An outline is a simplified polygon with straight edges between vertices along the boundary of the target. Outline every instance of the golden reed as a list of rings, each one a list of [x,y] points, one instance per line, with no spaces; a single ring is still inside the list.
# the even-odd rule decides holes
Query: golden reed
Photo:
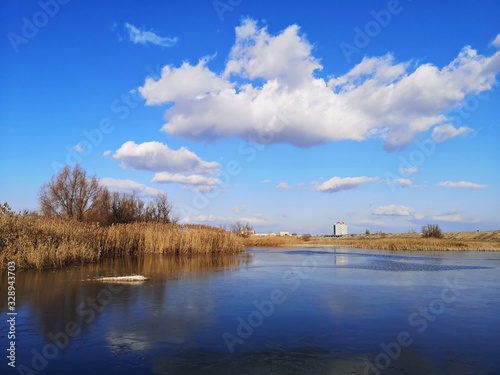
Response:
[[[26,214],[3,213],[0,217],[0,267],[5,268],[8,261],[15,261],[18,269],[28,269],[59,268],[73,264],[93,262],[105,257],[110,257],[149,254],[165,254],[180,255],[226,253],[234,253],[242,251],[241,238],[223,229],[199,225],[180,225],[156,223],[137,223],[114,225],[105,227],[90,223],[84,223],[66,219],[45,217],[34,214]]]
[[[424,238],[419,234],[404,234],[362,235],[346,236],[338,238],[317,236],[307,237],[289,236],[285,237],[275,236],[251,236],[243,240],[244,246],[255,247],[305,246],[356,247],[354,248],[389,250],[439,251],[496,251],[500,250],[500,231],[491,231],[478,233],[474,232],[448,233],[443,233],[444,238]]]

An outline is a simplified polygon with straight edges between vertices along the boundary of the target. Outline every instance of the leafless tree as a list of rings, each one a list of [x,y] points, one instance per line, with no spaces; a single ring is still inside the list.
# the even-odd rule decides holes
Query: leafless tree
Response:
[[[253,234],[253,228],[248,222],[244,224],[239,221],[233,224],[232,224],[230,228],[232,232],[238,235],[244,237],[248,237],[252,232]]]
[[[134,192],[129,194],[113,192],[111,196],[110,211],[110,223],[127,223],[144,220],[144,202],[140,198],[136,196]]]
[[[66,166],[47,183],[42,186],[39,193],[39,201],[42,214],[53,216],[61,216],[75,219],[79,221],[83,221],[86,214],[94,208],[103,192],[103,187],[100,186],[96,176],[88,177],[85,170],[77,163],[73,168]]]
[[[443,235],[439,225],[435,224],[427,224],[422,226],[422,236],[424,237],[443,238]]]
[[[172,204],[168,199],[168,197],[166,193],[162,193],[162,194],[157,195],[154,201],[157,211],[157,221],[164,223],[170,223],[172,220],[172,208],[173,210]]]

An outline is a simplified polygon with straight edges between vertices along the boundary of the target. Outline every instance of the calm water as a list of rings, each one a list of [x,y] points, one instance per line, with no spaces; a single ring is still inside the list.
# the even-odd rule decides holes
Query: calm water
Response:
[[[132,260],[107,260],[102,263],[49,272],[17,272],[16,369],[7,366],[8,359],[2,354],[1,374],[31,369],[36,373],[179,374],[492,374],[500,374],[500,253],[418,253],[326,248],[298,248],[294,249],[253,249],[238,255],[182,259],[154,256]],[[133,284],[102,283],[81,280],[96,276],[126,275],[132,273],[146,275],[151,281]],[[1,350],[7,352],[7,315],[6,274],[1,274]]]

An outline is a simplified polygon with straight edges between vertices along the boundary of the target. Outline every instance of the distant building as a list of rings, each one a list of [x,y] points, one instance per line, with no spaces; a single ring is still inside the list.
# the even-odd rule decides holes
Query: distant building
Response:
[[[345,222],[336,222],[333,227],[333,232],[334,236],[341,236],[346,235],[348,234],[347,225]]]
[[[290,236],[290,233],[286,231],[280,231],[279,234],[281,236]]]

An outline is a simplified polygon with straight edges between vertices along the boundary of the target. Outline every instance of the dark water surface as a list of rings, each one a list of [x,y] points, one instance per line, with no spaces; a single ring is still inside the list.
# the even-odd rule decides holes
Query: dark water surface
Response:
[[[137,259],[110,259],[101,263],[54,271],[16,273],[16,369],[7,366],[8,340],[6,274],[0,274],[2,281],[0,308],[2,317],[0,373],[58,374],[62,373],[87,374],[349,374],[500,374],[500,253],[475,252],[406,252],[319,248],[249,249],[244,254],[219,256],[197,256],[190,259],[154,256]],[[97,276],[143,274],[151,281],[131,284],[109,283],[82,280]]]

